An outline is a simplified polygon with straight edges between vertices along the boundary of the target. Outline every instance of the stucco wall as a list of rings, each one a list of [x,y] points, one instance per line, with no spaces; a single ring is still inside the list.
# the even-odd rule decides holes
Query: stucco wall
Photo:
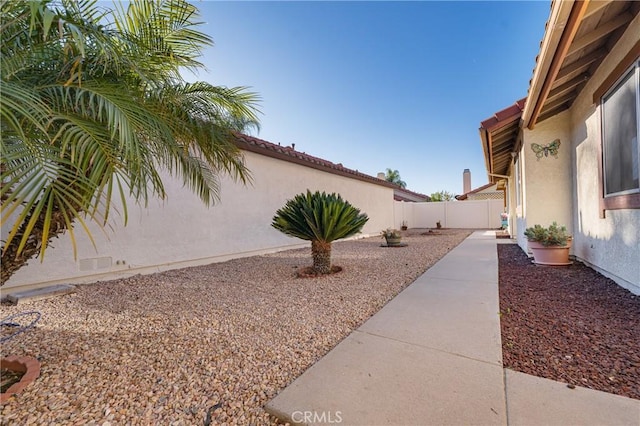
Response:
[[[569,119],[570,113],[566,111],[536,125],[534,130],[524,129],[523,136],[523,144],[519,157],[522,162],[523,180],[523,191],[522,220],[518,221],[518,244],[527,251],[527,243],[523,233],[526,228],[537,224],[548,226],[554,221],[570,230],[573,228],[572,203],[573,182],[572,171],[571,136]],[[534,143],[545,147],[556,139],[560,139],[560,146],[556,158],[550,153],[546,156],[538,158],[532,147]]]
[[[90,226],[98,247],[96,251],[80,227],[76,227],[78,259],[74,260],[69,236],[65,235],[53,243],[54,248],[48,250],[43,263],[35,259],[16,273],[2,289],[3,293],[23,285],[29,287],[60,282],[71,283],[85,283],[125,276],[226,260],[231,258],[307,246],[307,242],[286,236],[270,226],[271,220],[277,209],[283,206],[287,199],[308,189],[337,193],[369,216],[369,222],[365,225],[362,235],[377,235],[380,230],[393,225],[393,189],[321,171],[250,152],[245,152],[246,163],[253,175],[253,185],[245,186],[224,178],[221,187],[221,202],[208,208],[177,180],[169,178],[166,182],[168,198],[164,201],[153,200],[147,208],[129,204],[129,224],[124,228],[121,218],[115,217],[105,235],[94,225]]]
[[[593,103],[593,93],[600,86],[640,37],[640,14],[631,23],[626,31],[589,81],[571,108],[572,144],[575,191],[573,195],[574,211],[574,232],[573,253],[577,258],[590,264],[636,294],[640,294],[640,209],[607,210],[604,218],[600,217],[599,203],[600,193],[598,173],[599,151],[601,137],[600,106]]]

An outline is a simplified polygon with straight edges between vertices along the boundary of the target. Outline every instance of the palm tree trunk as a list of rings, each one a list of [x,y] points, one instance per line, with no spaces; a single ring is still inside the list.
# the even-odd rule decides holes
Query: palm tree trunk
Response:
[[[312,246],[313,268],[316,273],[321,274],[327,274],[331,273],[331,243],[315,240],[312,241]]]
[[[2,247],[0,279],[0,286],[4,285],[16,271],[25,266],[30,259],[37,257],[40,252],[44,227],[44,213],[40,213],[40,217],[31,231],[23,250],[18,255],[18,248],[26,227],[30,220],[30,216],[25,220],[23,225],[13,239],[10,244]],[[48,238],[48,242],[62,234],[67,230],[67,225],[63,214],[59,211],[54,211],[52,215]]]

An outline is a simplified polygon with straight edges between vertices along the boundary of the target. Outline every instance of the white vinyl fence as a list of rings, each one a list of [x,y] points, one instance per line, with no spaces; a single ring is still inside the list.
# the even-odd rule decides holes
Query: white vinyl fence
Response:
[[[405,221],[409,228],[435,228],[438,220],[444,228],[490,229],[501,228],[500,213],[504,212],[504,203],[502,199],[473,200],[442,202],[422,202],[418,203],[397,201],[394,202],[394,227],[400,228]]]

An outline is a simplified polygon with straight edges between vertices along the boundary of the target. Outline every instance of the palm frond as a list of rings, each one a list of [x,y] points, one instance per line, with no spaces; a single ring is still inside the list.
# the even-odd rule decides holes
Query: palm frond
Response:
[[[288,235],[307,240],[329,243],[338,239],[349,237],[359,232],[368,220],[368,216],[343,199],[339,194],[328,194],[317,191],[313,193],[309,189],[305,194],[299,194],[287,202],[284,207],[278,210],[272,220],[273,227]]]
[[[133,0],[126,6],[117,2],[115,11],[105,9],[98,0],[34,0],[0,3],[2,18],[0,25],[0,122],[2,158],[0,170],[1,223],[8,226],[8,237],[2,248],[2,262],[13,266],[2,270],[2,283],[21,265],[30,257],[44,254],[50,239],[68,230],[74,242],[73,223],[79,223],[88,234],[85,218],[105,226],[113,206],[112,197],[120,197],[126,223],[128,199],[147,203],[150,197],[166,197],[160,170],[165,169],[179,178],[207,204],[218,201],[221,175],[228,175],[244,183],[250,182],[251,176],[241,152],[232,142],[233,135],[258,126],[258,96],[244,87],[231,88],[217,87],[207,83],[186,83],[179,74],[181,67],[202,67],[198,59],[204,47],[212,43],[209,37],[198,29],[197,9],[186,0]]]

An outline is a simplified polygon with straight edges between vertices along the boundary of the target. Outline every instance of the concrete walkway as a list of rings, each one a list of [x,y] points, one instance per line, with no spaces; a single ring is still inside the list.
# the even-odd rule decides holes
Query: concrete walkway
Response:
[[[497,244],[508,240],[496,240],[494,231],[477,231],[454,249],[296,380],[267,405],[267,411],[293,424],[409,425],[640,425],[640,401],[584,388],[569,389],[565,384],[524,374],[503,368],[499,317]]]

